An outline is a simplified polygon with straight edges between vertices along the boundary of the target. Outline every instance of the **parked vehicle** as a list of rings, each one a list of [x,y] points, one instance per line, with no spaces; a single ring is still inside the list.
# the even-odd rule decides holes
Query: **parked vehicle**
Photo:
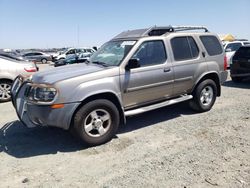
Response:
[[[23,61],[30,61],[25,59],[24,60],[23,56],[19,55],[20,54],[6,53],[1,53],[0,51],[0,56],[2,57],[6,57],[11,59]]]
[[[56,61],[64,59],[68,56],[73,55],[84,54],[84,56],[89,57],[95,52],[95,50],[91,48],[86,48],[82,47],[84,48],[71,48],[64,50],[66,51],[61,52],[57,55],[53,57],[54,61]]]
[[[36,62],[40,62],[44,64],[48,62],[48,61],[52,61],[52,56],[48,54],[41,52],[31,52],[23,54],[23,57],[28,60],[31,60]]]
[[[57,60],[59,61],[54,62],[54,67],[56,67],[66,65],[79,63],[83,63],[87,61],[89,58],[90,57],[86,57],[85,54],[81,54],[77,55],[78,54],[74,54],[70,56],[69,56],[65,59]]]
[[[142,29],[123,32],[105,44],[89,58],[89,63],[77,64],[69,66],[60,67],[36,74],[29,80],[22,82],[17,78],[11,91],[14,98],[13,104],[19,117],[28,127],[41,126],[54,126],[66,129],[72,129],[72,132],[84,142],[92,146],[104,143],[113,138],[117,131],[120,124],[126,123],[126,117],[135,115],[173,104],[189,100],[191,108],[199,112],[205,112],[210,110],[214,104],[216,99],[221,93],[221,83],[227,79],[226,63],[224,59],[224,52],[217,35],[210,33],[205,27],[169,27],[154,27],[147,29]],[[188,30],[202,30],[206,32],[184,32]]]
[[[24,77],[29,76],[33,73],[37,71],[37,67],[36,66],[33,62],[23,61],[23,60],[10,55],[11,54],[0,54],[0,102],[6,102],[10,100],[11,99],[11,95],[10,90],[14,79],[20,74],[24,76]]]
[[[232,81],[236,82],[240,82],[245,78],[250,78],[250,45],[246,46],[243,46],[238,49],[232,59],[232,64],[230,68],[230,75],[232,79]]]
[[[229,68],[232,63],[232,58],[235,53],[241,46],[250,45],[250,42],[245,40],[241,41],[240,40],[238,41],[228,42],[224,44],[224,48],[226,53],[226,57],[228,68]]]

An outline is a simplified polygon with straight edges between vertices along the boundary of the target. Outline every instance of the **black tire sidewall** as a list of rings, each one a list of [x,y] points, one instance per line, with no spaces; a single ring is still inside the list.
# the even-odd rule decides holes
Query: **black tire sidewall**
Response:
[[[78,111],[75,116],[74,121],[74,131],[83,142],[91,146],[99,145],[105,143],[113,138],[117,131],[119,126],[119,112],[115,105],[111,102],[107,100],[103,99],[99,99],[90,102],[82,106]],[[96,109],[103,109],[107,111],[110,114],[111,118],[111,126],[109,130],[103,135],[99,137],[92,137],[85,132],[84,125],[84,121],[88,114]]]
[[[195,95],[194,98],[196,105],[197,103],[198,111],[202,112],[209,111],[212,107],[214,104],[216,100],[217,93],[217,89],[216,85],[214,81],[210,79],[206,80],[205,80],[201,82],[198,86],[195,91]],[[206,87],[207,86],[208,86],[212,87],[213,91],[213,98],[210,104],[208,105],[203,105],[200,100],[201,91]]]

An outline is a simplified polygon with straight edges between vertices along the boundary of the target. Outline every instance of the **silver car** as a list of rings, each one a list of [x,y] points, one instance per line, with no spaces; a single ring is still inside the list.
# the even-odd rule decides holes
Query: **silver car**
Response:
[[[12,91],[14,98],[13,103],[19,117],[28,127],[41,126],[54,126],[66,129],[71,129],[74,134],[84,142],[92,146],[104,143],[113,138],[121,124],[126,123],[126,117],[135,115],[166,106],[189,100],[190,107],[196,111],[201,112],[209,111],[215,103],[217,97],[221,95],[221,84],[227,79],[227,65],[224,61],[224,51],[217,35],[209,32],[205,27],[169,27],[155,27],[123,32],[105,44],[95,53],[91,57],[88,63],[66,66],[35,74],[30,80],[16,79]],[[190,30],[205,30],[205,32],[184,32]]]
[[[10,92],[12,84],[15,78],[19,75],[21,75],[25,77],[29,76],[33,73],[37,71],[37,69],[36,65],[32,62],[25,61],[16,57],[6,54],[0,54],[0,102],[6,102],[10,100],[11,100],[11,94]]]
[[[48,54],[41,52],[31,52],[23,54],[23,56],[25,59],[37,62],[40,62],[44,64],[48,62],[48,61],[52,61],[52,56]]]

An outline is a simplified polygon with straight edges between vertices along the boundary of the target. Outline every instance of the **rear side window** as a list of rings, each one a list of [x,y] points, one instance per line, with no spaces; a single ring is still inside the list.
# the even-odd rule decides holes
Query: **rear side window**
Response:
[[[250,47],[242,47],[235,53],[234,58],[250,58]]]
[[[246,45],[250,45],[250,42],[245,42],[242,44]]]
[[[42,53],[34,53],[34,55],[38,55],[36,56],[41,55],[42,55]]]
[[[231,43],[229,44],[228,44],[225,50],[227,51],[229,49],[232,51],[236,51],[243,45],[240,43]]]
[[[173,51],[174,57],[176,61],[186,60],[191,59],[198,57],[199,53],[199,50],[196,43],[192,37],[176,37],[171,40],[171,44]]]
[[[192,57],[194,58],[198,57],[199,53],[199,50],[196,43],[192,37],[188,37],[189,44],[191,49]]]
[[[211,56],[213,56],[221,54],[223,51],[220,43],[216,37],[214,36],[200,36],[200,38],[203,44],[206,49],[208,54]]]

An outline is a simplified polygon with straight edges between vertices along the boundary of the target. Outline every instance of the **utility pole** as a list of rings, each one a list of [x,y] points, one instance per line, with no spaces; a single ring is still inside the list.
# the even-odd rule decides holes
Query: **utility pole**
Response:
[[[77,47],[79,47],[79,25],[77,25]]]

